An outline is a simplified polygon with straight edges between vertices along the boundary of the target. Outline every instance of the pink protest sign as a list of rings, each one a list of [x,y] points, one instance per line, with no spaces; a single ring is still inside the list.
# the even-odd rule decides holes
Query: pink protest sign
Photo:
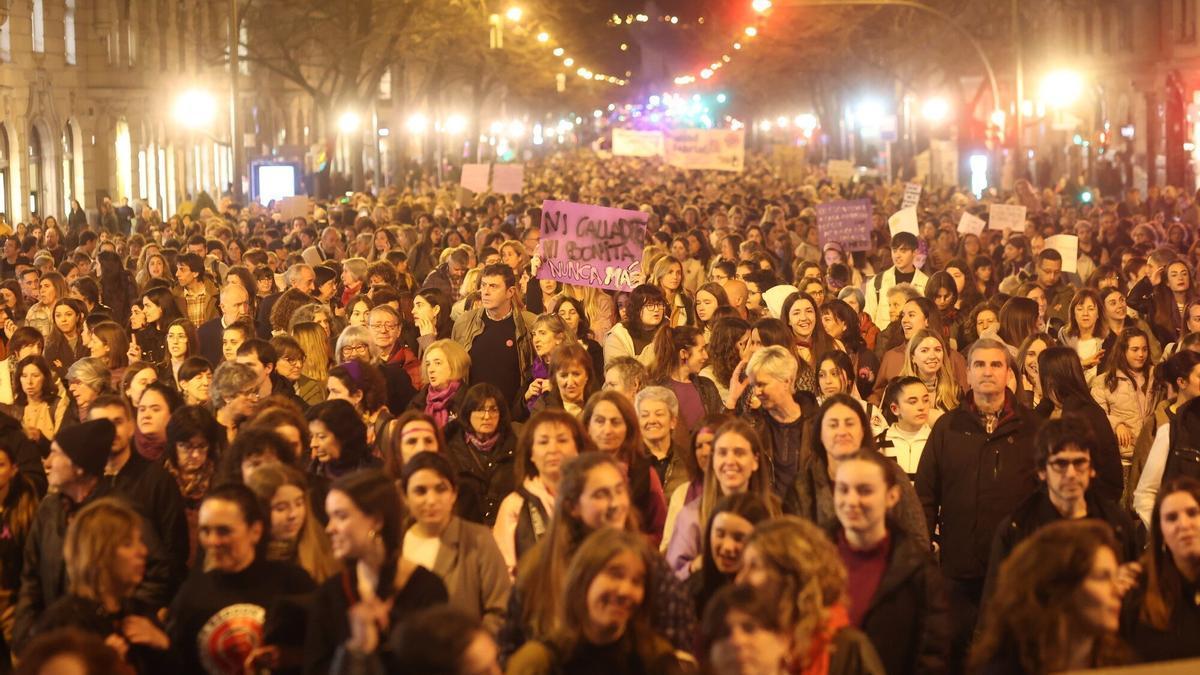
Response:
[[[537,277],[576,285],[623,291],[630,291],[642,282],[641,259],[645,242],[647,215],[639,211],[548,200],[542,204],[541,245],[543,254]]]

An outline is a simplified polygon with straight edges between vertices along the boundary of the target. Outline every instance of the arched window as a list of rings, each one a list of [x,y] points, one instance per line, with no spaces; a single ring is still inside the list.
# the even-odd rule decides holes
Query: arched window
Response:
[[[47,154],[42,144],[42,138],[37,125],[31,125],[29,140],[29,167],[27,177],[27,192],[29,199],[28,210],[30,214],[44,215],[49,214],[48,205],[44,204],[45,187],[44,182],[44,170],[43,161]]]

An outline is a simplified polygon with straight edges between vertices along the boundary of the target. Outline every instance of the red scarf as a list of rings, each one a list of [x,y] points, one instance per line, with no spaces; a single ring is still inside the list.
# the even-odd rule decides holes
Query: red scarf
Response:
[[[837,604],[827,609],[827,617],[826,621],[816,634],[812,636],[806,661],[808,665],[801,667],[798,671],[792,670],[800,675],[828,675],[830,667],[832,642],[839,632],[850,625],[849,613],[843,604]]]

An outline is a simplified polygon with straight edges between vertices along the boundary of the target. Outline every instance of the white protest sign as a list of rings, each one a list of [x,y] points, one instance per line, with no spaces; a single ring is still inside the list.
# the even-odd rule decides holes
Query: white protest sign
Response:
[[[285,222],[293,220],[295,218],[307,216],[309,204],[307,196],[303,195],[285,197],[279,200],[276,205],[281,217]]]
[[[901,207],[903,209],[913,208],[917,207],[922,190],[922,185],[919,183],[907,183],[905,187],[903,199]]]
[[[664,152],[664,139],[661,131],[645,131],[615,128],[612,132],[612,155],[617,156],[646,157],[662,156]]]
[[[692,129],[682,129],[669,131],[665,140],[666,161],[669,165],[684,169],[705,169],[740,172],[744,169],[745,149],[745,141],[744,130],[714,129],[710,130]]]
[[[523,191],[524,164],[493,164],[492,189],[497,194],[519,194]]]
[[[1071,273],[1077,273],[1078,249],[1078,237],[1074,235],[1062,234],[1058,234],[1045,239],[1045,248],[1051,249],[1057,251],[1062,257],[1062,272]]]
[[[1002,230],[1007,229],[1013,232],[1024,232],[1027,207],[1022,205],[1013,205],[992,203],[989,207],[989,216],[988,229]]]
[[[902,209],[891,216],[888,221],[890,233],[892,237],[901,232],[909,232],[919,237],[919,226],[917,214],[915,207]]]
[[[462,187],[476,193],[487,192],[489,185],[490,164],[464,164],[462,168],[462,174],[460,183]]]
[[[982,219],[968,212],[964,211],[958,224],[957,231],[963,234],[973,234],[978,236],[982,233],[986,226],[986,222]]]
[[[850,160],[829,160],[827,168],[828,177],[836,184],[846,184],[852,179],[855,173],[855,168],[853,164]]]

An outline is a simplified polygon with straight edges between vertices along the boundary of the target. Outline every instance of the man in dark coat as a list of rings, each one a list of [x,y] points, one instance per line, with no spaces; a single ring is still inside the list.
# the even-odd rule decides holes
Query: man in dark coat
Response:
[[[1033,412],[1021,406],[1006,386],[1010,373],[1007,347],[995,339],[981,338],[972,345],[967,357],[970,391],[957,408],[948,412],[935,422],[917,468],[916,488],[931,536],[940,544],[940,560],[947,587],[952,632],[951,672],[961,672],[978,616],[993,534],[1000,522],[1037,488],[1034,440],[1040,421]]]
[[[1112,527],[1119,547],[1115,553],[1121,563],[1129,563],[1137,560],[1142,549],[1131,517],[1114,502],[1101,496],[1092,484],[1096,474],[1092,459],[1092,451],[1096,446],[1094,435],[1081,417],[1066,416],[1045,422],[1036,439],[1037,475],[1043,486],[1029,497],[997,528],[992,545],[984,598],[990,597],[1000,566],[1017,545],[1042,527],[1058,520],[1090,518],[1104,521]]]
[[[117,430],[109,420],[100,419],[65,428],[55,438],[45,462],[45,473],[52,491],[39,505],[27,536],[20,584],[14,615],[13,652],[20,652],[33,625],[43,611],[67,592],[67,582],[63,552],[66,531],[70,517],[85,505],[105,496],[120,496],[102,477]],[[145,575],[134,596],[152,607],[163,607],[170,601],[172,592],[169,588],[169,565],[153,525],[147,523],[142,529],[143,540],[148,550]]]

